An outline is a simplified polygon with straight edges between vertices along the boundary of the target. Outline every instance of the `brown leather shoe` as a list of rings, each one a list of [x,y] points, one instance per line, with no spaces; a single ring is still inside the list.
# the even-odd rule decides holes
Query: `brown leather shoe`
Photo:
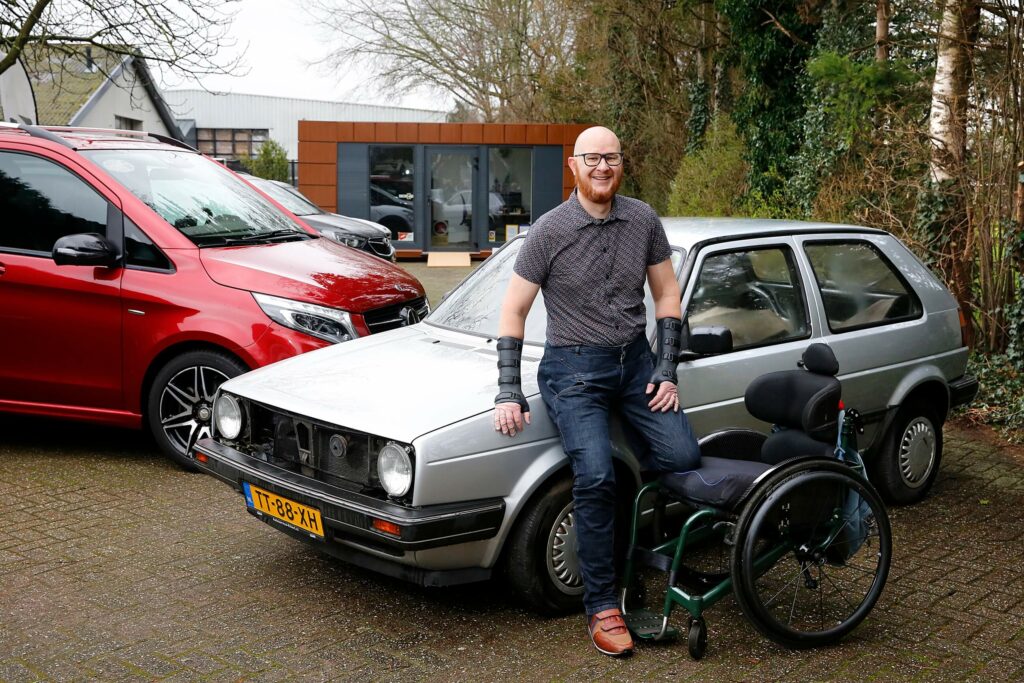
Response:
[[[621,656],[630,654],[633,650],[634,644],[621,613],[618,608],[611,608],[590,616],[588,629],[593,643],[597,650],[604,654],[612,656]]]

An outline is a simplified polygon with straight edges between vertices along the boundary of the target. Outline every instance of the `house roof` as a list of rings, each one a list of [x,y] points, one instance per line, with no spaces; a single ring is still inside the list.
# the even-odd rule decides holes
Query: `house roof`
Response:
[[[23,52],[23,60],[35,97],[39,125],[74,126],[93,103],[113,82],[126,69],[132,69],[135,78],[151,100],[156,112],[173,137],[181,140],[181,134],[170,111],[155,84],[144,59],[138,56],[124,55],[90,46],[64,46],[58,51],[44,46],[28,45]]]

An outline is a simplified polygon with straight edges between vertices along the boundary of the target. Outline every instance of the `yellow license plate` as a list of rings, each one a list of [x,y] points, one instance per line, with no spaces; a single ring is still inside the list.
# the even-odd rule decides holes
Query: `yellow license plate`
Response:
[[[243,482],[243,489],[248,507],[269,515],[286,523],[321,538],[324,534],[320,512],[313,508],[282,497],[253,485]]]

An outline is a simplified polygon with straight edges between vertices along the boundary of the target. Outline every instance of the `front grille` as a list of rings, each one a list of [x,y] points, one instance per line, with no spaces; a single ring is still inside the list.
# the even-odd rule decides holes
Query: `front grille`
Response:
[[[371,333],[376,333],[400,327],[408,324],[407,318],[403,316],[403,310],[409,308],[415,311],[417,321],[425,317],[429,311],[427,301],[423,296],[409,301],[369,311],[363,314],[365,321]]]
[[[248,430],[231,446],[278,467],[330,484],[360,491],[378,493],[380,485],[376,474],[376,456],[387,441],[376,436],[323,424],[298,416],[283,413],[264,405],[248,401]]]
[[[392,253],[392,249],[388,238],[383,237],[379,238],[372,238],[368,240],[368,248],[374,253],[379,256],[390,257]]]

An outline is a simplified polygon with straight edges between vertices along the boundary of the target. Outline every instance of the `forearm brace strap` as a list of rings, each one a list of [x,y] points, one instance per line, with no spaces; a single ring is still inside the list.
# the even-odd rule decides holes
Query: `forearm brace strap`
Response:
[[[662,318],[657,321],[657,363],[649,382],[656,386],[665,381],[675,384],[678,382],[676,371],[679,360],[681,344],[682,323],[680,319],[674,318]]]
[[[529,412],[529,405],[523,394],[521,386],[521,361],[523,345],[522,340],[505,335],[497,340],[499,378],[498,382],[499,392],[495,398],[495,404],[504,403],[518,403],[524,413]]]

